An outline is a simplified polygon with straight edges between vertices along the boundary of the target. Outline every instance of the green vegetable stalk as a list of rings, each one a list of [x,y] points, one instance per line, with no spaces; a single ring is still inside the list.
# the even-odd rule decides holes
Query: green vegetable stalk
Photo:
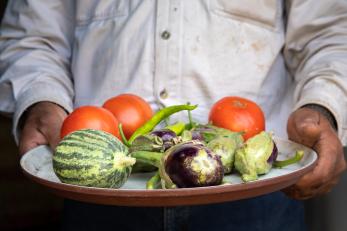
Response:
[[[148,181],[146,185],[146,189],[156,189],[161,188],[161,179],[160,174],[159,172],[155,172],[157,173],[152,177]]]
[[[298,150],[293,157],[285,160],[280,161],[278,160],[274,161],[273,166],[273,167],[278,168],[282,168],[287,166],[298,162],[302,159],[304,155],[304,151],[302,150]]]

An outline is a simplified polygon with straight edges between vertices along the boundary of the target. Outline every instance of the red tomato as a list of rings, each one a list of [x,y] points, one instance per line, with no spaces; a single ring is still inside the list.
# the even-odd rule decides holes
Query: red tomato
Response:
[[[153,116],[153,111],[150,106],[145,100],[138,96],[133,94],[122,94],[109,99],[104,103],[103,107],[107,109],[113,113],[113,114],[122,125],[123,130],[125,135],[128,140],[136,129],[142,126],[146,122]]]
[[[118,127],[118,122],[116,118],[107,110],[101,107],[93,106],[83,106],[74,110],[64,121],[61,130],[61,138],[70,133],[77,130],[90,128],[91,129],[102,130],[106,132],[110,133],[120,139]]]
[[[243,137],[246,140],[251,137],[259,133],[265,129],[265,118],[263,112],[259,106],[254,102],[250,100],[240,97],[230,96],[221,99],[214,104],[210,111],[209,120],[213,125],[231,130],[232,131],[240,132],[244,132]]]

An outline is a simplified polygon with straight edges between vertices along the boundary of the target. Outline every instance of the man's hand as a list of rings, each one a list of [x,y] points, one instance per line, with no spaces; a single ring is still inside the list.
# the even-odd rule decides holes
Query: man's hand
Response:
[[[336,185],[342,172],[346,169],[346,162],[344,158],[343,148],[335,130],[324,115],[315,110],[307,108],[301,108],[291,114],[290,119],[289,117],[287,128],[289,139],[312,148],[318,153],[318,160],[317,164],[313,170],[305,175],[294,185],[284,190],[285,193],[289,196],[296,199],[306,199],[327,193]]]
[[[63,122],[67,115],[66,111],[61,107],[53,103],[49,102],[40,102],[30,107],[26,113],[26,117],[23,123],[23,127],[20,138],[19,143],[19,152],[21,156],[28,151],[40,145],[49,145],[53,149],[56,147],[60,140],[60,129]]]

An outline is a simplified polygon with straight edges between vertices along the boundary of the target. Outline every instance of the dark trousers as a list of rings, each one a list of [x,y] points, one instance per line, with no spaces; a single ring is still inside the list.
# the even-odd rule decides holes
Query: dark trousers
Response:
[[[301,202],[289,199],[282,192],[275,192],[267,195],[249,199],[226,203],[196,206],[168,207],[162,208],[109,206],[90,204],[68,200],[66,200],[65,204],[62,228],[65,230],[101,230],[112,230],[131,231],[135,230],[144,231],[148,230],[153,231],[165,230],[166,231],[202,231],[206,230],[217,231],[237,230],[235,231],[302,231],[306,230],[304,219],[304,210]]]

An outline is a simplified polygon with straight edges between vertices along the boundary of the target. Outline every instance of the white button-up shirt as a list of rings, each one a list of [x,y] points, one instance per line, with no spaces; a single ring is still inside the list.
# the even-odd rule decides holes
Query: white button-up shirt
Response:
[[[336,119],[340,138],[346,143],[347,78],[347,0],[318,1],[314,0],[293,0],[289,1],[269,0],[104,0],[58,0],[52,1],[40,0],[10,1],[2,25],[0,35],[0,111],[14,113],[14,131],[18,140],[17,121],[27,107],[38,101],[53,101],[69,111],[76,107],[87,104],[100,105],[107,99],[121,93],[134,93],[146,99],[154,109],[164,106],[189,102],[200,106],[193,113],[193,118],[205,124],[212,104],[224,96],[235,95],[251,99],[261,105],[266,117],[266,130],[274,131],[277,136],[286,137],[286,123],[290,112],[306,104],[313,103],[321,105],[330,110]],[[174,119],[181,119],[187,116],[183,114]]]

